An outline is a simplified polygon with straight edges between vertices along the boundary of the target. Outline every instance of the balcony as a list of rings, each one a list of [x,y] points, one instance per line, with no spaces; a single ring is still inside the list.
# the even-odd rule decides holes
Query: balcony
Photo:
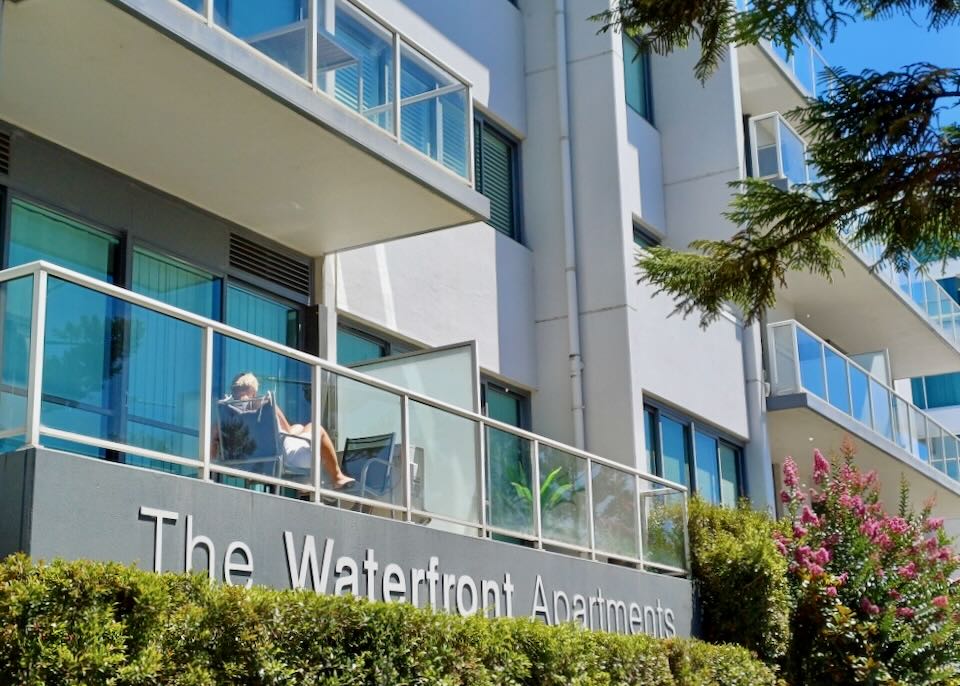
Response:
[[[937,495],[938,509],[952,517],[960,515],[960,442],[952,433],[859,365],[795,320],[768,325],[767,348],[770,395],[768,402],[770,435],[774,459],[778,461],[787,455],[806,456],[813,447],[836,450],[845,434],[853,435],[859,447],[858,462],[867,468],[877,470],[882,486],[882,496],[888,507],[896,507],[901,475],[907,478],[916,503]]]
[[[889,264],[880,264],[882,249],[876,245],[847,243],[841,255],[842,268],[831,280],[804,272],[791,272],[778,290],[778,310],[781,315],[802,319],[820,334],[849,352],[858,353],[889,349],[894,379],[955,371],[960,350],[960,307],[934,279],[926,275],[919,262],[911,258],[910,271],[902,275]],[[751,169],[755,178],[764,179],[786,190],[816,180],[816,169],[806,161],[806,143],[778,112],[751,117],[748,123]]]
[[[803,105],[806,98],[821,96],[828,87],[826,72],[829,66],[817,48],[806,37],[801,37],[792,55],[788,56],[785,48],[770,41],[763,41],[758,45],[737,46],[737,51],[744,113],[762,112],[774,110],[786,111]],[[737,0],[737,8],[742,11],[749,7],[750,0]]]
[[[675,575],[686,575],[686,492],[683,487],[438,400],[418,394],[48,263],[37,262],[0,272],[3,378],[0,390],[0,436],[7,451],[36,446],[173,473],[180,477],[271,492],[314,502],[317,507],[339,507],[473,537],[488,538]],[[261,396],[244,409],[259,414],[277,406],[292,424],[311,425],[309,439],[278,448],[274,415],[270,415],[271,436],[229,422],[237,398],[228,401],[233,377],[249,370],[259,379]],[[335,490],[320,455],[320,425],[326,429],[344,465],[357,459],[356,482],[347,489]]]
[[[312,256],[484,219],[490,204],[472,188],[472,94],[470,84],[353,0],[232,0],[28,0],[5,5],[0,32],[0,119]]]

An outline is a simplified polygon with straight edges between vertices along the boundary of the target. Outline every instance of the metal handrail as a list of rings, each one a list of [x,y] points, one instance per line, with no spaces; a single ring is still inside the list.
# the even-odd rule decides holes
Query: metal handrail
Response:
[[[923,417],[925,422],[932,425],[942,433],[944,437],[954,437],[954,434],[935,419],[866,368],[817,335],[807,327],[795,320],[787,320],[768,324],[768,341],[771,341],[769,355],[772,361],[771,368],[774,375],[772,388],[776,388],[778,372],[773,330],[786,328],[794,330],[792,338],[794,349],[790,357],[797,373],[796,382],[799,390],[806,390],[810,392],[803,383],[800,373],[800,363],[799,354],[796,349],[796,330],[802,331],[819,343],[824,350],[828,350],[842,359],[848,367],[852,367],[867,376],[869,380],[884,389],[889,395],[905,405],[908,411]],[[852,411],[844,413],[859,423],[863,424]],[[884,434],[869,426],[870,430],[883,436]],[[824,383],[829,383],[825,372],[824,373]],[[912,456],[918,457],[908,448]],[[872,398],[870,402],[872,415]],[[914,437],[910,435],[911,443]],[[947,461],[945,456],[942,461]],[[908,432],[912,431],[908,426]]]
[[[34,288],[26,424],[23,430],[28,445],[40,446],[40,435],[46,435],[199,469],[206,480],[213,473],[227,474],[310,493],[315,501],[324,496],[406,513],[408,519],[417,514],[456,523],[455,519],[436,513],[427,513],[412,507],[409,482],[412,457],[409,449],[404,452],[404,505],[398,505],[365,499],[321,487],[319,479],[321,468],[318,439],[313,441],[313,483],[309,484],[238,470],[213,462],[210,447],[210,395],[212,391],[212,341],[215,333],[311,366],[315,382],[323,370],[396,396],[406,408],[412,401],[473,422],[484,436],[488,427],[526,441],[537,451],[532,457],[534,477],[538,475],[540,448],[548,447],[584,461],[587,483],[588,526],[592,532],[595,516],[592,495],[593,465],[600,465],[632,478],[638,496],[670,494],[681,497],[685,513],[687,488],[663,478],[510,425],[370,376],[199,315],[45,261],[38,261],[0,271],[0,284],[32,276]],[[43,426],[40,422],[41,409],[42,367],[47,287],[50,276],[198,327],[202,333],[202,354],[200,458],[194,459]],[[479,521],[461,523],[486,531],[486,454],[483,440],[477,440],[481,450],[478,458],[480,505]],[[542,537],[539,497],[533,499],[533,522],[539,543],[579,550],[580,546],[554,542]],[[409,418],[403,416],[401,444],[409,448]],[[641,538],[642,518],[638,510],[633,516]],[[590,554],[607,555],[591,541]],[[616,555],[644,566],[653,562]],[[643,490],[643,481],[661,487],[652,491]],[[315,420],[319,416],[320,405],[316,401],[312,406]],[[316,382],[313,388],[315,400],[320,399]],[[315,431],[320,421],[313,421]]]

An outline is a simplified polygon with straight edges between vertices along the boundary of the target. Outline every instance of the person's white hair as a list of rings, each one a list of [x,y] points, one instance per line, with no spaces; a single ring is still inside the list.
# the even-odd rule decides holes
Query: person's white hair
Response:
[[[248,393],[254,396],[258,395],[259,385],[257,377],[251,372],[244,372],[237,375],[233,380],[231,388],[231,393],[232,397],[237,398],[242,395]]]

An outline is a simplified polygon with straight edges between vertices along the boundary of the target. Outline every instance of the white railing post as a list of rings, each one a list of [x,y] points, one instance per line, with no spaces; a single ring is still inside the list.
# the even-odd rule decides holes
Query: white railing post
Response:
[[[471,187],[475,187],[475,177],[476,171],[474,165],[475,157],[475,153],[477,142],[474,137],[475,128],[474,123],[475,113],[472,92],[472,86],[468,86],[466,90],[467,104],[467,113],[466,132],[468,144],[467,149],[468,160],[466,160],[467,166],[468,180]]]
[[[214,9],[215,0],[205,0],[204,9],[204,15],[207,23],[212,26],[215,22],[215,7]]]
[[[395,136],[398,141],[402,141],[401,118],[402,114],[401,99],[402,92],[401,85],[402,72],[401,65],[402,50],[401,49],[401,39],[398,31],[392,34],[393,42],[394,70],[393,107],[394,130]]]
[[[793,371],[795,375],[794,380],[794,384],[795,392],[799,393],[804,390],[804,385],[802,379],[802,375],[799,351],[799,344],[798,340],[799,334],[799,328],[795,321],[788,324],[792,332],[791,338]]]
[[[637,530],[637,556],[642,570],[644,559],[644,535],[645,525],[642,506],[641,489],[643,484],[640,476],[635,475],[635,502]]]
[[[318,0],[309,0],[308,11],[308,19],[307,24],[309,32],[308,42],[306,72],[308,79],[311,83],[315,91],[318,87],[317,61],[318,49]]]
[[[46,316],[47,288],[48,274],[41,268],[34,273],[33,280],[30,345],[26,412],[25,417],[25,443],[27,447],[38,447],[40,443],[40,432],[42,397],[43,367]]]
[[[533,522],[537,548],[543,548],[542,519],[540,496],[539,442],[538,440],[531,440],[532,457],[531,462],[531,485],[530,485]]]
[[[204,327],[202,331],[201,352],[201,377],[199,407],[200,408],[199,427],[200,456],[202,463],[202,479],[207,482],[211,477],[212,444],[213,440],[212,427],[213,399],[213,358],[214,336],[213,330],[209,327]],[[221,442],[224,437],[218,437]]]
[[[312,419],[311,433],[312,465],[312,482],[314,489],[310,499],[316,503],[321,502],[322,472],[322,444],[321,437],[324,430],[322,426],[322,389],[323,369],[317,365],[312,365],[311,397]]]
[[[592,478],[593,474],[592,469],[592,460],[586,459],[587,473],[587,497],[588,511],[589,541],[590,553],[591,559],[596,560],[595,530],[594,521],[594,512],[593,491]]]
[[[478,439],[477,448],[478,446],[479,461],[478,470],[480,505],[479,520],[481,529],[480,534],[480,538],[486,538],[488,522],[487,521],[487,488],[486,477],[487,471],[486,467],[487,457],[486,426],[484,421],[477,422]]]
[[[400,447],[404,472],[403,479],[405,518],[409,523],[413,518],[412,514],[413,506],[412,496],[413,492],[412,483],[414,476],[413,472],[415,463],[412,458],[412,451],[409,438],[410,433],[409,418],[409,399],[408,395],[401,395],[401,443]]]

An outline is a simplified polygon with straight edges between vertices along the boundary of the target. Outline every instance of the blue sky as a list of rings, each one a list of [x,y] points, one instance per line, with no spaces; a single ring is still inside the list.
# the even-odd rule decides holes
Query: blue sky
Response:
[[[848,25],[839,31],[836,44],[825,46],[823,52],[828,61],[835,66],[842,66],[851,71],[859,71],[865,67],[881,70],[895,69],[912,62],[927,61],[940,65],[960,68],[960,25],[954,25],[939,32],[928,32],[924,25],[922,13],[917,13],[916,22],[905,16],[875,21],[862,21]]]
[[[903,15],[884,20],[856,22],[839,30],[835,44],[824,46],[822,52],[831,66],[841,66],[852,72],[858,72],[865,68],[870,68],[878,71],[895,70],[907,64],[918,62],[928,62],[947,67],[960,68],[960,25],[953,25],[938,32],[930,32],[926,29],[922,13],[917,13],[915,21]],[[946,115],[945,120],[960,121],[960,106]]]

